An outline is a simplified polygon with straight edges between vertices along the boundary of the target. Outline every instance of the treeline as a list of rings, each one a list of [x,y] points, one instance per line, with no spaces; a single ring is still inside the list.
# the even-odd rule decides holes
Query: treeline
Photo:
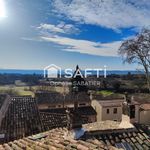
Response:
[[[97,91],[103,90],[107,90],[119,93],[149,93],[149,91],[147,87],[145,75],[143,74],[132,74],[128,73],[127,75],[108,75],[106,79],[102,78],[99,80],[101,83],[102,84],[98,87],[94,86],[90,87],[91,90],[99,90]]]
[[[42,75],[33,74],[31,75],[15,74],[0,74],[0,85],[2,85],[15,84],[15,81],[18,80],[19,80],[26,83],[28,85],[34,85],[38,84],[40,79],[42,79]]]
[[[106,79],[103,77],[99,78],[99,79],[94,76],[93,76],[89,78],[90,79],[86,78],[86,81],[100,81],[100,86],[95,85],[91,85],[91,87],[88,86],[88,89],[91,90],[110,90],[114,92],[123,93],[127,92],[128,93],[138,93],[136,92],[148,93],[148,88],[147,90],[145,75],[143,74],[132,74],[128,73],[127,75],[108,75]],[[42,78],[43,80],[43,75],[34,74],[28,75],[30,74],[0,74],[0,85],[5,85],[16,84],[17,79],[18,80],[30,86],[35,85],[39,85],[39,84]],[[57,81],[66,81],[66,79],[62,78],[61,79],[57,79]],[[44,79],[43,81],[45,81]]]

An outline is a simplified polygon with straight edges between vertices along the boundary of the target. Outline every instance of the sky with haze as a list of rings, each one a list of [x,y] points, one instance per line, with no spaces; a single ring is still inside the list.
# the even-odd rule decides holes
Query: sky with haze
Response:
[[[5,10],[6,16],[4,17],[0,17],[0,69],[41,69],[51,64],[55,64],[63,68],[75,68],[77,63],[82,68],[101,68],[105,65],[111,70],[135,70],[138,66],[135,64],[131,65],[122,63],[122,58],[117,54],[118,49],[123,41],[134,36],[144,27],[149,27],[150,23],[150,0],[0,0],[4,4],[0,8],[0,12]]]

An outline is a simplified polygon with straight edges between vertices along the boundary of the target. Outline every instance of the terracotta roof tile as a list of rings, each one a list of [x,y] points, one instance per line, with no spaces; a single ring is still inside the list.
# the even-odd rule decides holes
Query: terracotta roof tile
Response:
[[[36,134],[43,131],[43,127],[41,121],[39,112],[34,98],[28,97],[12,97],[7,110],[5,116],[2,120],[2,122],[0,128],[0,133],[6,134],[5,135],[5,139],[0,139],[0,142],[6,142],[27,136],[34,134]]]
[[[150,103],[148,104],[144,104],[140,105],[140,108],[144,110],[150,110]]]
[[[38,137],[40,136],[36,135],[34,137],[38,136],[37,137],[37,139],[33,138],[35,140],[31,140],[32,138],[31,139],[32,136],[10,142],[6,144],[0,145],[0,150],[51,150],[117,150],[117,148],[113,146],[117,143],[121,145],[128,143],[126,144],[128,144],[135,149],[140,150],[149,150],[150,145],[149,136],[140,129],[130,130],[124,130],[117,132],[119,130],[114,130],[113,132],[107,133],[108,132],[97,133],[97,135],[90,135],[90,137],[89,138],[86,134],[86,138],[84,137],[79,140],[75,140],[70,137],[71,136],[66,136],[67,132],[67,128],[57,128],[43,133],[41,133],[46,135],[44,137],[40,139]]]
[[[35,96],[37,100],[38,104],[59,104],[63,103],[62,104],[65,102],[66,103],[72,103],[78,99],[81,102],[90,102],[90,97],[86,92],[82,92],[77,95],[77,96],[72,95],[72,93],[67,93],[65,96],[65,98],[63,94],[56,92],[43,92],[37,91],[35,94]]]

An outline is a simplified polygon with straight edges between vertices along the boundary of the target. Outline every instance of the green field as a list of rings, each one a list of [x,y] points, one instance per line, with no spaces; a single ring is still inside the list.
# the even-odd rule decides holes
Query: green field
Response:
[[[0,93],[9,93],[7,94],[11,93],[17,95],[23,96],[28,95],[34,96],[34,92],[30,90],[30,87],[28,86],[20,86],[10,85],[6,85],[4,86],[0,86]],[[34,87],[31,88],[34,89]]]
[[[24,85],[24,86],[8,85],[3,85],[5,86],[0,86],[0,93],[6,93],[15,95],[24,96],[29,95],[34,96],[34,92],[39,89],[39,86],[28,86]],[[53,87],[51,88],[50,86],[49,91],[56,91],[60,93],[67,92],[69,91],[68,87],[67,89],[65,89],[62,87]]]

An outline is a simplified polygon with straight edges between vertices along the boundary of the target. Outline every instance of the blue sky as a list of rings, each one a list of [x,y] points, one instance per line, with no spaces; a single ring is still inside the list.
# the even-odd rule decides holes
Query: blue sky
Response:
[[[77,63],[82,68],[95,68],[102,67],[105,65],[111,70],[134,70],[138,67],[135,63],[134,65],[122,64],[122,58],[117,54],[118,49],[123,41],[136,35],[141,28],[150,26],[150,0],[144,0],[139,1],[135,0],[91,0],[25,0],[0,0],[4,4],[3,9],[1,8],[0,16],[1,16],[1,12],[5,10],[6,17],[1,17],[0,18],[0,68],[28,69],[41,69],[50,64],[55,64],[63,68],[74,68]]]

